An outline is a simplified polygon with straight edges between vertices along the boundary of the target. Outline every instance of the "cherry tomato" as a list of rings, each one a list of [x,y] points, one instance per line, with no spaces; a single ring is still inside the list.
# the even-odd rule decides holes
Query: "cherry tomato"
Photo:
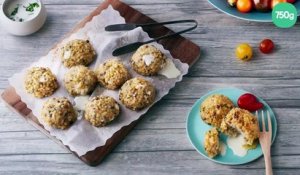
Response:
[[[237,0],[227,0],[228,4],[232,7],[235,7],[237,2]]]
[[[261,52],[267,54],[271,53],[272,52],[274,48],[274,44],[272,40],[269,39],[265,39],[261,41],[260,46],[260,48],[259,46]]]
[[[238,0],[237,3],[237,7],[238,11],[243,12],[241,13],[246,13],[251,11],[252,9],[252,4],[253,6],[252,1],[253,0]]]
[[[252,49],[250,45],[246,43],[241,43],[243,44],[239,44],[236,48],[235,53],[237,58],[243,61],[247,61],[251,59],[253,55],[253,53]]]
[[[271,1],[273,0],[253,0],[254,6],[254,7],[257,11],[266,12],[271,10]]]
[[[297,0],[287,0],[285,1],[289,3],[293,3]]]
[[[227,0],[228,4],[232,7],[235,7],[237,2],[237,0]]]
[[[273,9],[278,3],[287,2],[287,0],[272,0],[271,6],[272,8]]]

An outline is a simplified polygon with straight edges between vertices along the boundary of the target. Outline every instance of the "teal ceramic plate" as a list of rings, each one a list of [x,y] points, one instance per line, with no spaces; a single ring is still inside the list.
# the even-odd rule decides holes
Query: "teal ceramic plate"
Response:
[[[242,90],[234,88],[227,88],[225,89],[221,89],[210,92],[203,96],[198,100],[196,102],[193,106],[188,116],[187,121],[187,133],[191,143],[200,154],[213,161],[218,163],[230,165],[235,165],[244,164],[252,161],[262,156],[262,150],[259,144],[256,149],[249,150],[246,156],[242,157],[237,156],[233,154],[232,150],[227,146],[226,154],[223,156],[219,155],[212,159],[208,157],[204,149],[204,144],[203,146],[205,132],[212,128],[201,120],[199,109],[202,102],[209,96],[213,94],[222,94],[226,96],[232,100],[237,107],[237,101],[240,96],[244,94],[249,92]],[[263,111],[269,111],[271,118],[273,129],[272,143],[274,141],[276,136],[277,128],[277,124],[275,116],[272,110],[268,104],[261,98],[257,97],[259,101],[263,103],[265,107],[264,107]],[[221,134],[220,139],[223,143],[227,144],[226,143],[227,136]]]
[[[240,19],[252,21],[263,22],[272,22],[272,12],[266,12],[266,13],[255,11],[248,13],[243,13],[239,12],[236,8],[233,8],[228,5],[227,0],[208,0],[208,2],[221,11],[229,15]],[[300,0],[299,0],[293,4],[296,8],[299,16],[300,14]]]

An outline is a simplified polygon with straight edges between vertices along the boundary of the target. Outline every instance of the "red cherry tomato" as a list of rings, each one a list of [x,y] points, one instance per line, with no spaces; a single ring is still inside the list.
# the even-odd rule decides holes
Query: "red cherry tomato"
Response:
[[[274,48],[274,44],[272,40],[268,39],[265,39],[261,41],[260,46],[260,48],[259,46],[261,52],[267,54],[272,52]]]
[[[293,3],[297,0],[285,0],[289,3]]]
[[[254,95],[247,93],[239,97],[238,102],[238,106],[243,109],[249,110],[249,111],[253,112],[257,110],[261,109],[265,106],[261,103],[260,103]]]

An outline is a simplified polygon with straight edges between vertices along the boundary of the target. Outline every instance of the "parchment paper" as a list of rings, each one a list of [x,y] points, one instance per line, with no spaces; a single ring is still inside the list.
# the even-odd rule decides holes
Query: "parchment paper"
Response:
[[[43,102],[52,97],[66,97],[74,104],[74,98],[68,94],[63,85],[63,79],[64,75],[68,69],[63,66],[58,55],[58,49],[53,49],[45,56],[41,58],[29,67],[14,75],[9,80],[10,84],[14,87],[17,93],[32,111],[34,115],[38,118],[39,122],[44,125],[45,129],[49,131],[51,135],[62,141],[66,145],[80,156],[85,154],[87,152],[105,144],[107,139],[111,138],[113,134],[123,127],[128,125],[139,118],[142,114],[146,113],[149,108],[136,112],[128,109],[123,106],[118,99],[119,91],[106,90],[98,86],[92,95],[93,96],[101,94],[109,95],[116,99],[119,103],[121,108],[121,113],[117,120],[105,127],[96,128],[83,119],[82,114],[84,112],[79,112],[79,119],[67,130],[61,130],[50,127],[46,124],[40,116]],[[99,15],[96,16],[81,29],[79,31],[63,41],[57,48],[58,48],[68,41],[75,39],[89,39],[97,53],[97,60],[89,67],[92,69],[107,59],[112,57],[112,52],[114,49],[127,44],[138,41],[145,41],[150,39],[147,33],[146,33],[140,28],[135,29],[127,32],[105,32],[104,27],[111,24],[125,23],[124,19],[119,13],[110,6]],[[28,69],[35,66],[49,67],[56,76],[60,86],[58,90],[50,97],[42,99],[38,99],[27,93],[26,92],[24,86],[24,77]],[[153,83],[157,90],[156,102],[161,99],[164,95],[168,94],[169,90],[175,86],[175,83],[181,81],[183,76],[188,72],[188,65],[180,62],[178,59],[174,59],[167,50],[165,50],[159,43],[152,43],[167,55],[166,56],[172,60],[177,68],[181,71],[181,75],[174,79],[169,79],[163,76],[144,77]],[[129,69],[132,77],[141,76],[137,75],[130,67],[129,60],[132,53],[119,57]]]

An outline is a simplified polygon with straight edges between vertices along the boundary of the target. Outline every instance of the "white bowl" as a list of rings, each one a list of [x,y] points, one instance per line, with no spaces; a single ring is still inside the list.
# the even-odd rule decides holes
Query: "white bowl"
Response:
[[[3,4],[1,8],[0,17],[0,21],[3,28],[8,32],[14,35],[23,36],[29,35],[37,31],[42,27],[46,20],[47,14],[45,7],[41,1],[39,0],[33,0],[36,2],[40,5],[38,9],[39,9],[39,11],[35,13],[33,17],[31,19],[23,21],[24,22],[15,21],[11,20],[8,16],[8,6],[14,1],[21,1],[28,2],[28,0],[4,0]]]

